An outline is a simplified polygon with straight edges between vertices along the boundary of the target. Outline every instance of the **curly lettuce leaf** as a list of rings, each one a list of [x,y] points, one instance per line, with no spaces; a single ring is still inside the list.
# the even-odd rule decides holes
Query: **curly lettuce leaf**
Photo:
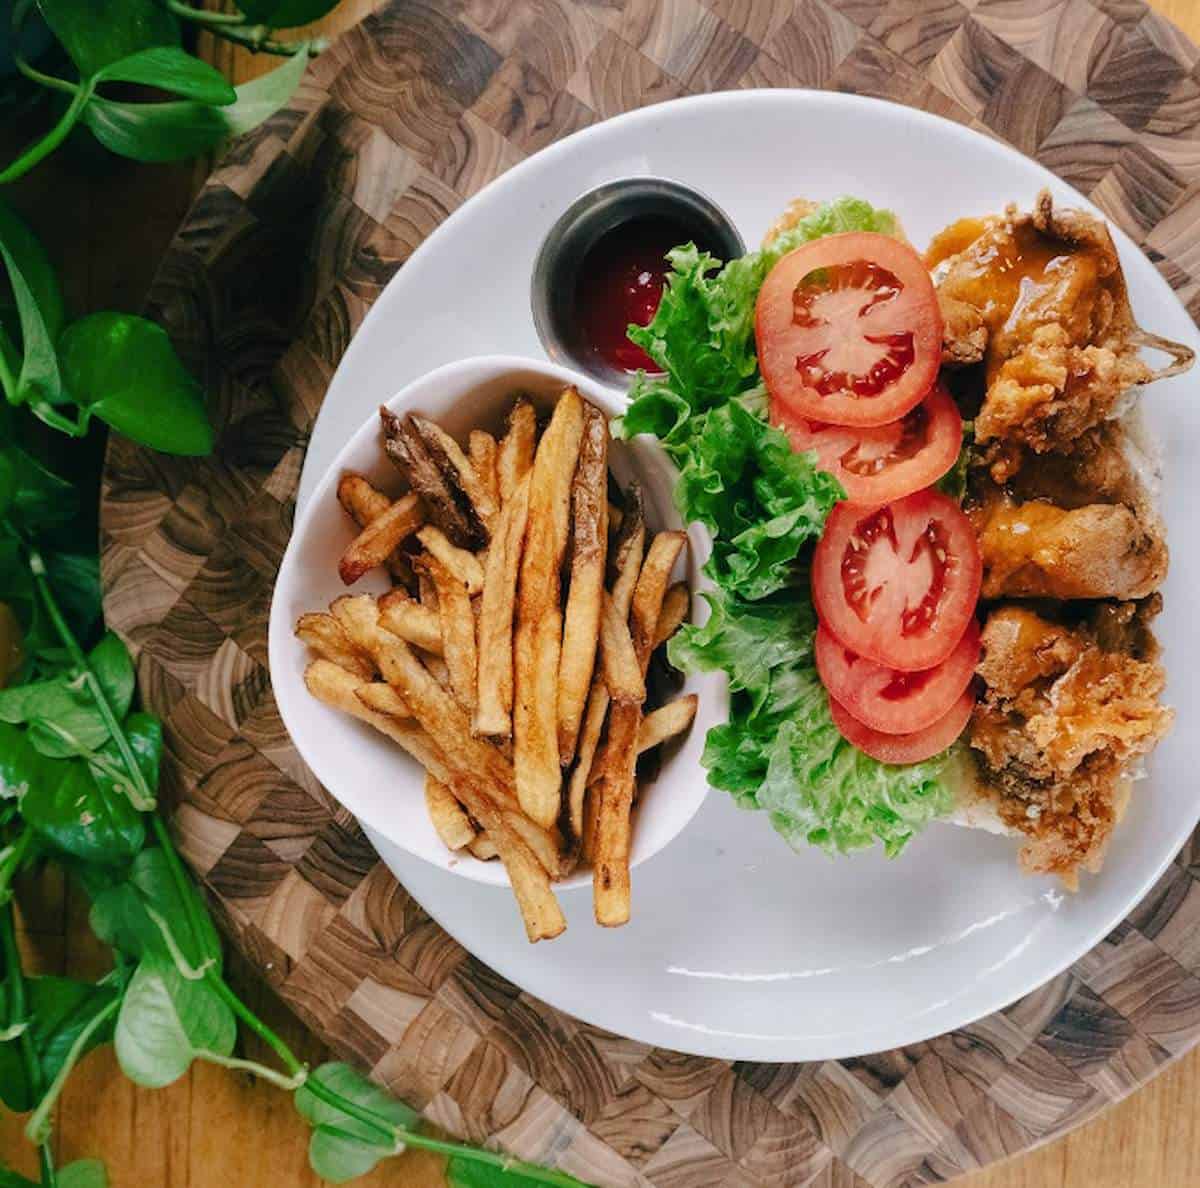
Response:
[[[671,662],[682,669],[724,670],[730,680],[731,717],[708,733],[703,759],[712,786],[728,791],[742,807],[766,811],[775,829],[794,847],[810,843],[831,852],[848,852],[880,842],[889,855],[897,854],[920,828],[952,808],[945,755],[912,766],[884,766],[844,742],[833,723],[811,654],[816,622],[802,560],[843,491],[834,477],[818,468],[814,454],[792,452],[787,436],[767,423],[767,397],[758,372],[754,338],[754,306],[763,279],[780,256],[812,238],[854,229],[894,234],[895,217],[856,198],[842,198],[818,208],[766,248],[724,265],[689,244],[668,254],[672,269],[657,315],[647,328],[631,327],[629,334],[667,374],[636,377],[620,430],[627,437],[647,432],[659,438],[681,472],[675,498],[686,520],[702,522],[714,536],[714,549],[705,571],[717,588],[707,595],[711,614],[704,626],[683,628],[669,646]]]

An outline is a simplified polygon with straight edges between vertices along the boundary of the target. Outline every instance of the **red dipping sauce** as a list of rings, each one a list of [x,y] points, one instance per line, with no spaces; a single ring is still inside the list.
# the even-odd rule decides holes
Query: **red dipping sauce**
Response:
[[[660,370],[651,358],[625,336],[629,324],[648,325],[658,308],[668,267],[665,256],[670,249],[695,238],[688,228],[673,220],[659,216],[646,216],[629,220],[602,235],[587,252],[579,268],[575,297],[579,341],[586,354],[603,364],[631,374],[640,368],[653,372]]]

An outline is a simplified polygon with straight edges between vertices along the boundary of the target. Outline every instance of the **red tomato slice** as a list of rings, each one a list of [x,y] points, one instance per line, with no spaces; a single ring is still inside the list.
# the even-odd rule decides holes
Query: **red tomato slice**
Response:
[[[756,336],[760,369],[770,393],[797,416],[839,425],[876,426],[897,420],[922,400],[934,383],[940,366],[943,326],[935,290],[921,257],[908,245],[886,235],[853,232],[819,238],[782,257],[767,275],[756,304]]]
[[[846,741],[870,757],[887,764],[910,764],[920,762],[940,753],[953,743],[967,726],[976,701],[974,693],[969,687],[942,717],[923,729],[905,734],[892,734],[876,731],[860,722],[843,706],[831,697],[829,701],[831,716],[836,727]]]
[[[981,653],[978,624],[972,619],[959,643],[947,659],[933,668],[914,672],[899,672],[863,659],[845,648],[823,626],[818,628],[815,639],[815,661],[820,678],[830,695],[859,721],[872,729],[883,733],[904,734],[924,729],[945,715],[970,683]]]
[[[953,500],[927,489],[875,510],[839,502],[830,514],[813,556],[812,598],[820,621],[846,648],[885,667],[906,672],[931,668],[945,660],[959,643],[974,612],[981,581],[982,564],[978,543],[970,522]]]
[[[962,420],[955,403],[939,382],[922,401],[899,420],[883,426],[864,428],[826,424],[797,417],[783,401],[771,400],[771,421],[787,433],[796,451],[816,451],[820,467],[836,476],[853,504],[878,506],[932,485],[955,465],[962,445]]]

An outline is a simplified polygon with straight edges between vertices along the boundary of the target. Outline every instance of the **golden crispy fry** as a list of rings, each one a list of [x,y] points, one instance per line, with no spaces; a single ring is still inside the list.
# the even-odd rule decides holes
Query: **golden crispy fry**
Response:
[[[593,848],[593,887],[595,919],[603,926],[615,926],[628,922],[630,906],[629,852],[638,737],[642,714],[640,704],[625,703],[612,706],[605,745],[595,762],[595,775],[590,794],[597,799]],[[630,630],[642,674],[646,672],[670,575],[687,539],[683,532],[657,533],[648,550],[631,601]]]
[[[436,657],[443,654],[442,632],[439,612],[413,600],[404,591],[392,590],[380,596],[378,602],[381,624],[387,630]]]
[[[477,707],[474,727],[477,734],[504,737],[510,736],[513,698],[513,628],[517,581],[527,520],[529,481],[527,475],[521,482],[512,497],[505,502],[488,555],[481,601],[478,636],[479,652]]]
[[[671,572],[686,542],[686,535],[681,531],[656,533],[647,552],[633,595],[630,612],[630,628],[636,650],[644,673],[654,648],[657,630]]]
[[[449,850],[458,850],[468,846],[476,837],[476,832],[467,815],[462,809],[450,788],[427,772],[424,791],[428,814],[438,836]]]
[[[473,554],[452,544],[442,531],[430,524],[417,531],[417,537],[425,548],[465,585],[469,594],[476,595],[482,590],[484,574],[481,564]],[[421,601],[425,601],[423,593]]]
[[[319,659],[309,664],[305,672],[305,684],[312,695],[324,703],[369,724],[397,743],[423,766],[442,780],[450,779],[450,770],[437,746],[425,731],[415,722],[372,710],[358,696],[371,683],[362,681],[330,661]]]
[[[494,505],[500,508],[499,482],[497,468],[497,458],[498,448],[496,440],[491,434],[481,430],[471,430],[469,437],[469,457],[478,479],[489,495]]]
[[[646,695],[645,681],[626,619],[621,613],[610,595],[605,593],[603,599],[603,616],[601,626],[601,670],[610,698],[617,702],[643,703]]]
[[[615,532],[619,532],[623,522],[624,516],[624,512],[615,504],[608,502],[608,519],[610,531]]]
[[[643,717],[637,737],[637,751],[639,755],[644,752],[687,730],[694,719],[698,703],[698,695],[690,694],[667,703]]]
[[[566,602],[558,680],[558,743],[560,764],[565,767],[573,759],[593,673],[600,630],[608,540],[607,516],[608,428],[606,416],[590,404],[585,404],[583,434],[571,490],[573,548],[569,594]]]
[[[593,855],[597,798],[589,793],[596,752],[607,718],[610,700],[608,689],[603,680],[593,680],[578,747],[578,759],[570,780],[568,791],[568,821],[575,841],[581,844],[583,856],[590,862]],[[626,492],[626,504],[620,529],[609,557],[609,578],[612,588],[611,601],[622,619],[627,619],[636,583],[642,566],[645,540],[644,512],[640,488],[633,482]]]
[[[664,596],[654,638],[654,649],[672,637],[688,616],[690,609],[690,595],[686,582],[679,582],[672,585]]]
[[[382,514],[371,520],[344,552],[339,563],[339,574],[344,584],[351,585],[371,569],[384,563],[403,540],[419,528],[424,521],[424,511],[420,498],[411,492],[397,500]]]
[[[377,606],[372,598],[365,596],[342,596],[332,604],[331,611],[345,627],[352,640],[372,655],[386,682],[395,687],[410,708],[413,715],[445,751],[448,760],[490,788],[495,785],[494,794],[506,802],[515,804],[514,779],[511,766],[493,745],[473,737],[466,712],[419,661],[407,643],[380,626]]]
[[[583,401],[574,388],[564,390],[536,452],[530,481],[528,523],[519,579],[515,652],[514,757],[519,801],[527,816],[549,828],[558,816],[563,789],[557,742],[557,680],[562,638],[560,573],[565,550],[569,518],[571,486],[583,430]]]
[[[560,849],[560,839],[557,832],[551,832],[539,826],[518,809],[506,809],[502,809],[504,822],[513,830],[537,857],[539,863],[552,878],[559,878],[566,871]]]
[[[443,689],[452,693],[452,686],[448,667],[442,657],[434,656],[428,656],[425,660],[425,667]]]
[[[358,699],[372,711],[402,718],[412,718],[411,709],[401,695],[390,685],[383,681],[371,681],[360,686],[357,691]]]
[[[641,569],[645,544],[645,523],[640,488],[635,484],[631,484],[627,493],[627,504],[622,525],[610,557],[609,568],[610,587],[614,603],[624,616],[628,615],[634,589]]]
[[[339,479],[337,496],[344,509],[361,528],[365,528],[372,522],[388,511],[393,501],[363,476],[348,470]],[[409,562],[402,552],[396,550],[386,559],[385,564],[395,580],[407,587],[412,586],[413,574]]]
[[[597,677],[592,684],[580,734],[575,765],[569,781],[567,822],[572,843],[581,846],[583,857],[590,861],[594,836],[594,809],[596,798],[587,794],[595,756],[607,717],[610,703],[608,690],[603,680]]]
[[[460,581],[431,553],[417,559],[416,566],[429,574],[438,590],[438,608],[444,657],[449,673],[452,688],[461,705],[470,713],[474,712],[476,697],[477,661],[475,616],[466,586]]]
[[[364,527],[388,510],[393,501],[362,475],[352,471],[346,471],[340,477],[337,489],[337,497],[344,510],[353,518],[360,527]]]
[[[468,847],[473,856],[480,860],[485,861],[493,860],[499,857],[499,852],[487,832],[478,834]]]
[[[435,457],[439,455],[449,465],[443,467],[443,475],[449,480],[453,478],[461,492],[466,496],[474,510],[476,516],[490,537],[498,511],[498,507],[485,484],[480,479],[470,460],[455,440],[433,421],[415,414],[410,414],[409,421],[420,434],[423,441]]]
[[[566,923],[550,885],[550,876],[542,863],[523,837],[517,834],[509,822],[520,813],[505,814],[476,782],[459,776],[449,782],[456,797],[487,834],[495,846],[507,872],[530,942],[553,938],[565,930]],[[533,824],[522,818],[526,830]]]
[[[331,615],[319,613],[303,614],[296,622],[295,635],[320,657],[331,661],[362,679],[370,680],[374,675],[374,667],[368,656],[355,648],[349,637],[339,623]]]
[[[526,397],[519,397],[508,416],[508,430],[500,445],[497,460],[497,472],[501,501],[506,502],[512,498],[524,477],[532,469],[537,433],[537,419],[534,407]]]

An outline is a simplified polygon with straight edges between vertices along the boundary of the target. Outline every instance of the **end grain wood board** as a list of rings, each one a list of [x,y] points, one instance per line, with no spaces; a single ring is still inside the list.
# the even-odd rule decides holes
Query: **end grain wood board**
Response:
[[[112,440],[103,503],[103,571],[108,619],[135,650],[143,698],[166,722],[164,790],[186,856],[207,887],[227,932],[315,1032],[448,1130],[603,1184],[703,1185],[737,1183],[844,1188],[940,1183],[1059,1135],[1130,1092],[1200,1037],[1200,843],[1194,838],[1141,906],[1075,967],[1003,1012],[925,1044],[856,1060],[785,1066],[712,1061],[655,1049],[582,1025],[526,995],[464,952],[396,884],[354,824],[298,760],[272,702],[265,633],[272,583],[287,540],[306,441],[337,362],[374,299],[412,251],[450,211],[513,163],[574,130],[635,107],[706,90],[768,86],[825,87],[884,97],[932,111],[1013,143],[1085,192],[1140,243],[1195,316],[1200,299],[1200,50],[1138,0],[607,0],[469,0],[460,4],[388,3],[313,65],[292,106],[235,147],[201,193],[163,264],[149,304],[211,396],[220,447],[210,460],[173,460]]]

